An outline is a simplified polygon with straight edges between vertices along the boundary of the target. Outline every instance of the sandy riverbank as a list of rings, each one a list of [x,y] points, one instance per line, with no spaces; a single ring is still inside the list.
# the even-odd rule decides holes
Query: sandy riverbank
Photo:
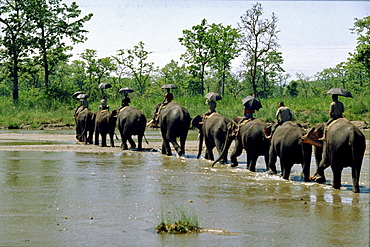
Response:
[[[49,134],[38,134],[30,133],[32,134],[10,133],[0,133],[0,150],[9,151],[61,151],[86,152],[105,153],[110,152],[115,153],[123,151],[116,141],[117,147],[103,147],[92,145],[86,145],[76,142],[75,135]],[[186,153],[191,154],[196,154],[198,150],[198,141],[186,141]],[[43,144],[39,145],[35,144],[25,145],[10,145],[9,141],[10,142],[17,141],[22,141],[22,140],[26,141],[37,142],[62,142],[59,144]],[[143,142],[143,148],[146,150],[159,150],[161,147],[161,142],[154,142],[150,141],[149,144]],[[366,153],[366,157],[370,156],[370,141],[367,139]],[[128,150],[127,150],[127,152],[133,152]]]

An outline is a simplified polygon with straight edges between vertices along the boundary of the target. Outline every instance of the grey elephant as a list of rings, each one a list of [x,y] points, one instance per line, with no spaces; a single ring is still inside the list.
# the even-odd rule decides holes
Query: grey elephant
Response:
[[[118,127],[121,137],[122,142],[120,147],[124,150],[128,150],[127,141],[130,143],[130,149],[136,148],[136,145],[132,138],[133,134],[138,136],[138,150],[141,151],[142,149],[142,139],[143,139],[146,126],[146,118],[143,112],[131,106],[128,106],[121,109],[118,113],[117,122],[118,120]]]
[[[269,174],[277,174],[276,168],[275,164],[278,156],[280,159],[280,164],[283,178],[288,180],[290,176],[291,169],[294,164],[301,164],[302,166],[304,179],[305,183],[310,181],[310,175],[309,177],[312,151],[312,147],[310,144],[304,143],[302,138],[306,133],[301,127],[291,121],[287,121],[277,128],[274,133],[272,137],[271,142],[269,153]]]
[[[113,109],[112,113],[107,110],[103,110],[96,113],[95,132],[95,145],[99,145],[99,134],[101,137],[101,145],[102,147],[106,147],[107,145],[106,141],[107,137],[107,135],[109,135],[111,147],[114,147],[114,133],[116,125],[117,117],[117,111]]]
[[[214,160],[213,150],[215,146],[220,156],[221,155],[223,147],[227,138],[226,133],[227,135],[227,125],[230,121],[229,119],[224,117],[218,113],[213,113],[208,116],[202,115],[198,115],[192,119],[192,125],[199,129],[199,133],[200,135],[199,140],[198,153],[197,158],[199,158],[201,154],[203,142],[203,137],[205,141],[206,150],[205,155],[205,159]],[[220,163],[225,164],[227,161],[227,151],[222,156]]]
[[[180,156],[185,154],[185,145],[188,132],[190,125],[191,120],[189,112],[182,106],[176,102],[172,101],[164,106],[160,111],[159,108],[163,105],[160,103],[156,106],[154,110],[154,114],[157,114],[159,111],[158,121],[160,128],[163,141],[162,146],[162,153],[170,156],[172,155],[170,144],[171,143],[173,147]],[[178,137],[180,141],[180,145],[176,142]]]
[[[269,134],[268,130],[270,130],[265,123],[258,119],[252,119],[243,121],[241,117],[234,117],[232,122],[235,124],[229,124],[228,135],[228,143],[223,147],[226,147],[222,155],[226,152],[232,141],[235,140],[235,147],[233,151],[230,156],[231,164],[232,167],[238,166],[237,157],[241,155],[243,150],[246,150],[247,162],[247,169],[254,172],[256,169],[256,163],[259,156],[264,156],[267,170],[268,166],[269,157],[268,159],[270,142],[266,136]]]
[[[324,170],[330,165],[333,173],[333,180],[332,184],[335,189],[340,189],[341,185],[341,174],[344,167],[351,167],[352,170],[353,192],[357,193],[360,192],[359,187],[360,172],[361,170],[363,158],[366,146],[366,142],[365,137],[361,131],[349,121],[344,118],[340,118],[328,126],[326,133],[326,140],[320,140],[323,136],[325,125],[324,123],[318,123],[309,132],[305,137],[304,142],[312,144],[320,150],[322,150],[322,155],[316,155],[316,161],[318,165],[316,174],[311,178],[320,183],[324,183],[326,179],[325,180]]]
[[[86,108],[85,108],[75,116],[76,130],[76,139],[81,142],[83,142],[86,144],[92,144],[93,142],[93,135],[95,127],[95,114],[90,111]]]

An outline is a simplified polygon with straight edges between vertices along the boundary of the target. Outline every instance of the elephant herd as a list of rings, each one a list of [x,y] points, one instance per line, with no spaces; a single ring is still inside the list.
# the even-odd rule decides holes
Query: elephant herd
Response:
[[[245,149],[247,158],[247,170],[256,171],[256,163],[259,156],[263,156],[266,164],[266,169],[269,174],[277,174],[276,161],[279,156],[282,175],[283,179],[289,179],[291,169],[294,164],[302,164],[302,176],[306,182],[314,180],[320,183],[325,182],[324,170],[330,165],[333,173],[333,187],[338,190],[341,185],[341,174],[344,167],[352,167],[353,192],[359,193],[359,182],[361,167],[366,145],[364,136],[360,130],[346,119],[342,118],[327,127],[324,123],[317,124],[308,133],[299,125],[289,121],[278,127],[270,139],[271,127],[267,124],[258,119],[245,120],[239,117],[228,119],[215,112],[209,115],[202,114],[192,118],[187,110],[176,102],[172,101],[164,106],[160,103],[154,108],[154,114],[159,112],[158,121],[163,141],[161,152],[166,155],[172,155],[170,143],[180,156],[185,154],[185,147],[187,135],[191,125],[199,130],[198,159],[201,155],[204,140],[206,148],[204,158],[213,161],[212,167],[218,162],[226,164],[229,147],[234,141],[234,147],[230,155],[230,162],[232,167],[238,166],[238,158]],[[145,115],[139,110],[131,106],[127,106],[120,110],[108,111],[101,111],[95,114],[84,108],[76,117],[76,139],[87,144],[92,144],[93,131],[95,134],[95,145],[99,145],[99,134],[101,138],[101,146],[106,146],[106,134],[110,136],[110,145],[114,147],[114,132],[117,120],[122,143],[120,147],[124,150],[128,149],[127,140],[130,145],[130,149],[135,149],[136,145],[132,138],[133,134],[138,136],[138,151],[142,150],[142,141],[147,123]],[[310,177],[310,166],[312,152],[316,156],[317,170],[314,176]],[[218,158],[214,160],[213,148],[218,150]],[[326,137],[322,139],[326,127]]]

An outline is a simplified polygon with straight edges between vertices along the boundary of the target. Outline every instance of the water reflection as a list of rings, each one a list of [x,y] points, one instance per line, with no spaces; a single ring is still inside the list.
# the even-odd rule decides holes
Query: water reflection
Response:
[[[354,194],[346,189],[351,189],[351,169],[344,169],[342,181],[344,186],[342,190],[333,190],[331,186],[303,182],[300,177],[301,165],[293,166],[291,182],[284,180],[279,176],[267,176],[264,162],[259,160],[257,169],[261,172],[252,173],[245,169],[245,156],[240,157],[241,165],[236,168],[218,165],[212,169],[210,162],[196,159],[194,155],[188,155],[184,158],[173,156],[168,157],[154,152],[134,152],[102,153],[0,151],[0,245],[22,245],[23,241],[28,240],[30,245],[62,245],[66,246],[79,245],[119,246],[125,243],[140,246],[229,246],[231,242],[235,245],[244,246],[305,246],[309,245],[328,246],[338,245],[345,246],[368,246],[369,216],[369,163],[365,161],[362,171],[360,194]],[[215,235],[205,233],[189,235],[159,235],[153,230],[160,220],[161,212],[181,205],[196,211],[202,227],[221,228],[241,234],[230,236]],[[327,170],[328,184],[331,180],[331,171]],[[314,163],[310,173],[314,173]]]

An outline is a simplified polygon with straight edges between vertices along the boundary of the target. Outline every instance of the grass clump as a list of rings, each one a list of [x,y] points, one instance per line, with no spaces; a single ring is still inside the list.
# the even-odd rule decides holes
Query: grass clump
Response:
[[[162,209],[161,217],[161,221],[155,229],[157,233],[166,234],[166,233],[173,234],[195,233],[202,229],[198,225],[198,217],[194,210],[188,209],[182,206],[178,207],[175,207],[173,212],[169,211],[165,214]]]

